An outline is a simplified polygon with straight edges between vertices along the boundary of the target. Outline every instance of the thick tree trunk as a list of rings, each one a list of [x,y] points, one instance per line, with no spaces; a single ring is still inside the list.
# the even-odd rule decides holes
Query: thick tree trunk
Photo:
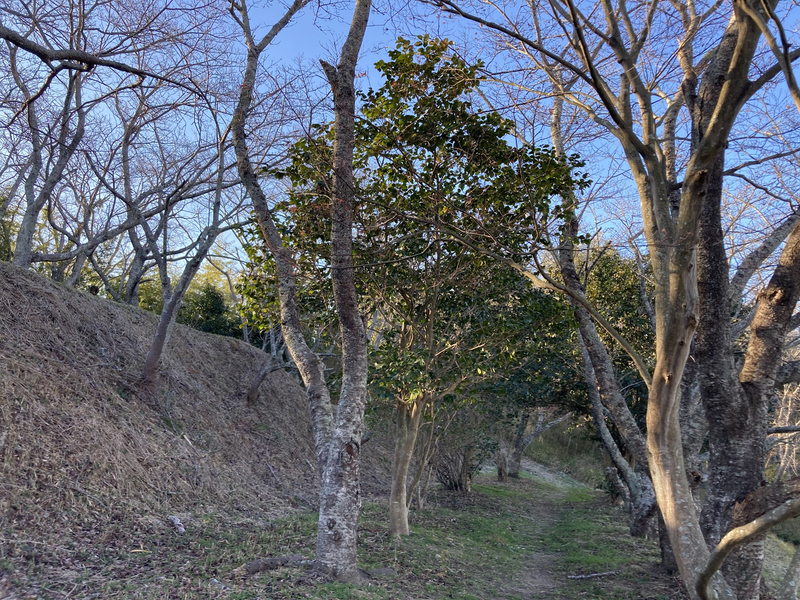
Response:
[[[709,547],[713,549],[732,525],[732,514],[735,501],[758,488],[763,480],[766,454],[767,398],[747,396],[737,378],[731,329],[731,309],[729,301],[729,270],[721,219],[724,155],[720,154],[709,173],[700,225],[700,238],[698,246],[698,290],[701,319],[698,328],[695,344],[701,395],[709,418],[709,440],[710,450],[709,475],[700,522]],[[763,561],[763,539],[736,548],[724,563],[722,573],[736,591],[739,600],[758,600],[761,587],[761,565]]]
[[[393,536],[409,536],[407,485],[407,481],[419,431],[425,401],[421,398],[410,402],[398,401],[396,411],[396,430],[395,445],[392,469],[392,480],[390,498],[390,530]]]
[[[504,448],[498,448],[495,459],[497,472],[498,481],[503,483],[508,482],[509,477],[508,456]]]

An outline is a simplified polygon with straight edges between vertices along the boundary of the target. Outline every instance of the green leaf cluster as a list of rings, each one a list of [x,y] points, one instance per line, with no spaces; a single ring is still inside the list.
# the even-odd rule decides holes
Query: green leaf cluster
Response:
[[[475,248],[481,246],[524,263],[535,248],[548,243],[553,225],[572,216],[574,191],[588,184],[577,156],[560,157],[550,148],[517,143],[513,135],[513,123],[477,102],[481,64],[469,65],[451,52],[449,41],[423,37],[411,42],[401,38],[386,60],[375,64],[386,83],[363,94],[356,127],[354,251],[363,312],[371,331],[371,388],[375,397],[393,401],[409,401],[425,393],[430,399],[474,396],[483,383],[510,377],[544,343],[558,342],[539,334],[554,320],[565,320],[562,301],[525,283],[515,272]],[[271,175],[289,184],[288,194],[275,208],[282,234],[295,252],[301,308],[312,322],[333,318],[329,286],[332,129],[325,123],[292,146],[287,166]],[[253,243],[252,268],[241,291],[257,301],[246,300],[251,321],[258,309],[275,315],[275,295],[258,278],[275,270],[261,246]]]

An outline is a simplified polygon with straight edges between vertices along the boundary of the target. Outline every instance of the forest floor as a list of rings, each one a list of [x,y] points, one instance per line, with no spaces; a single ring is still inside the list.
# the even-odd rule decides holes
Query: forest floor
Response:
[[[245,402],[248,386],[266,358],[246,343],[175,326],[155,395],[136,385],[157,318],[153,315],[59,286],[43,276],[0,263],[0,554],[0,600],[125,599],[387,599],[391,600],[462,599],[469,600],[684,599],[678,580],[660,570],[657,543],[629,537],[626,513],[595,488],[603,478],[603,460],[591,438],[553,428],[533,442],[528,455],[551,468],[527,461],[523,479],[501,484],[488,472],[478,476],[471,494],[433,492],[424,510],[411,512],[412,536],[398,541],[389,534],[387,493],[392,449],[391,438],[380,430],[362,455],[363,514],[360,524],[360,567],[373,574],[369,584],[357,587],[320,581],[302,567],[285,567],[247,577],[236,576],[237,569],[255,559],[297,554],[313,559],[316,527],[315,500],[318,487],[305,395],[293,377],[279,370],[264,382],[258,402]],[[774,586],[791,557],[792,545],[773,540],[767,545],[766,580]],[[783,537],[800,544],[800,525]],[[179,534],[168,520],[177,516],[186,528]]]
[[[424,511],[411,511],[412,536],[396,542],[390,535],[385,501],[365,502],[360,528],[360,567],[374,574],[368,585],[356,586],[318,581],[302,567],[284,567],[247,577],[235,575],[234,571],[252,559],[294,554],[313,559],[316,523],[315,513],[299,511],[288,517],[265,521],[233,519],[219,513],[178,515],[187,529],[182,535],[159,521],[119,522],[112,530],[81,543],[59,545],[57,531],[51,540],[13,540],[14,560],[0,560],[0,597],[19,599],[105,598],[192,599],[196,598],[243,599],[481,599],[684,599],[677,579],[661,571],[656,542],[628,536],[625,512],[611,505],[607,496],[567,477],[530,463],[523,479],[501,484],[488,474],[478,476],[470,494],[435,491]]]

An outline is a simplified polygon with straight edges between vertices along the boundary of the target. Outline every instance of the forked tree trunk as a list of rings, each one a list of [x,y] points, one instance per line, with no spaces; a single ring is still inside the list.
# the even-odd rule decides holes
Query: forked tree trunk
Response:
[[[367,362],[364,324],[360,317],[355,289],[352,250],[353,168],[354,77],[356,61],[366,27],[370,9],[370,0],[357,0],[350,32],[344,44],[339,67],[323,64],[334,94],[335,128],[332,212],[332,281],[343,346],[341,393],[334,418],[329,391],[324,379],[324,364],[309,347],[303,335],[296,299],[295,265],[291,251],[285,247],[272,215],[266,195],[260,185],[247,148],[245,122],[252,103],[260,54],[309,0],[295,0],[284,15],[258,43],[253,37],[246,5],[242,1],[235,6],[237,20],[244,34],[248,51],[246,68],[237,106],[232,117],[231,127],[240,177],[251,199],[264,238],[276,263],[283,338],[305,384],[321,481],[316,564],[317,568],[341,580],[356,581],[361,579],[356,560],[357,525],[360,508],[359,460],[366,390]]]
[[[413,457],[425,402],[424,396],[413,401],[407,402],[401,400],[397,401],[396,416],[396,430],[395,445],[392,469],[392,480],[390,498],[390,530],[393,536],[409,536],[407,485],[409,470]]]
[[[205,230],[203,239],[195,254],[187,264],[177,286],[164,304],[160,315],[158,324],[147,355],[143,369],[142,380],[143,387],[153,391],[157,377],[162,354],[167,343],[185,294],[217,236],[218,231],[215,227]]]
[[[33,242],[40,214],[62,177],[68,164],[84,137],[86,112],[82,102],[81,88],[83,75],[79,72],[73,72],[69,77],[64,107],[58,118],[59,126],[53,129],[59,132],[54,144],[57,149],[47,160],[49,169],[38,192],[34,189],[43,169],[42,152],[43,148],[42,133],[49,128],[38,121],[36,101],[31,101],[26,109],[33,150],[32,166],[24,185],[26,202],[16,239],[12,263],[23,268],[30,268],[33,257]],[[71,112],[77,113],[74,131],[70,140]],[[16,50],[12,45],[12,55],[16,58]],[[31,100],[26,90],[25,96]]]
[[[573,413],[568,413],[560,417],[549,422],[545,423],[545,416],[543,410],[539,408],[537,422],[533,430],[528,433],[527,429],[530,418],[530,414],[527,410],[523,412],[518,425],[508,467],[508,476],[514,478],[520,478],[521,463],[524,453],[533,441],[547,430],[570,417]]]
[[[367,394],[367,335],[359,308],[355,284],[352,233],[354,198],[353,154],[354,150],[355,94],[354,84],[356,63],[366,29],[371,7],[371,0],[356,0],[352,23],[337,67],[322,63],[333,92],[334,109],[333,185],[331,239],[331,266],[333,290],[342,343],[342,383],[327,460],[321,486],[316,558],[318,567],[330,572],[340,580],[361,581],[356,554],[358,520],[361,506],[359,465],[360,447]]]

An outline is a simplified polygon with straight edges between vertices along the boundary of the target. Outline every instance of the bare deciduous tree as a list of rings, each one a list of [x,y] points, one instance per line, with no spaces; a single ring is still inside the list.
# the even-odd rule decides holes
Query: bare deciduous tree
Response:
[[[369,0],[357,0],[352,23],[337,66],[322,63],[333,92],[335,121],[332,215],[332,281],[342,340],[343,378],[339,401],[334,410],[324,376],[324,364],[305,342],[297,309],[294,266],[290,249],[284,245],[253,164],[246,140],[246,120],[258,81],[257,74],[260,56],[290,19],[307,4],[309,0],[296,0],[261,40],[254,39],[247,7],[243,2],[233,3],[231,12],[242,30],[248,51],[243,83],[232,121],[232,131],[240,177],[252,202],[262,233],[276,263],[283,337],[306,387],[321,483],[316,564],[317,568],[341,580],[356,581],[361,579],[356,560],[356,534],[360,505],[359,460],[366,393],[367,362],[365,329],[360,313],[355,289],[352,252],[353,162],[355,104],[354,80],[356,64],[371,8]]]

